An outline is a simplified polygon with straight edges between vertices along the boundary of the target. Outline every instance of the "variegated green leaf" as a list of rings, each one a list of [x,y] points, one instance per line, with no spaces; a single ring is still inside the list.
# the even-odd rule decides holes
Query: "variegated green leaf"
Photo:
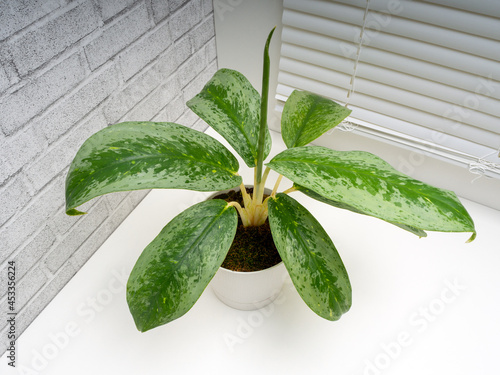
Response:
[[[314,199],[332,206],[339,208],[348,210],[359,214],[368,215],[368,214],[345,203],[340,202],[329,199],[322,196],[311,190],[299,185],[294,184],[294,188],[299,191]],[[391,223],[420,237],[426,237],[427,233],[424,231],[407,225],[395,223]]]
[[[235,235],[237,226],[237,214],[235,209],[222,200],[208,200],[191,207],[174,218],[144,250],[137,261],[130,275],[127,285],[127,301],[137,328],[143,332],[177,319],[189,311],[200,296],[222,263],[230,247]]]
[[[284,194],[280,193],[268,200],[269,221],[274,241],[294,285],[304,302],[318,315],[329,320],[338,320],[342,314],[348,311],[352,302],[352,291],[348,276],[342,261],[331,239],[316,219],[305,208],[292,198]]]
[[[474,223],[466,210],[453,192],[437,188],[411,178],[397,171],[384,161],[371,153],[359,151],[337,151],[317,146],[287,149],[272,159],[268,166],[296,183],[307,188],[328,199],[346,204],[366,214],[385,220],[394,224],[402,224],[423,230],[450,232],[473,232],[472,240],[475,236]]]
[[[249,167],[255,167],[257,163],[261,97],[242,73],[228,69],[220,69],[205,86],[200,93],[187,102],[187,106],[192,110],[228,141]],[[271,145],[270,131],[266,130],[264,159],[269,153]]]
[[[174,123],[128,122],[104,128],[85,141],[77,153],[70,167],[66,181],[66,208],[69,215],[83,214],[74,208],[93,198],[107,193],[141,189],[164,188],[177,188],[204,191],[216,191],[238,186],[241,182],[241,178],[237,173],[239,167],[238,162],[228,149],[215,139],[201,132]]]
[[[351,113],[350,110],[328,99],[306,91],[299,91],[295,90],[289,97],[284,106],[281,123],[282,136],[285,143],[288,148],[297,147],[306,145],[337,125]]]

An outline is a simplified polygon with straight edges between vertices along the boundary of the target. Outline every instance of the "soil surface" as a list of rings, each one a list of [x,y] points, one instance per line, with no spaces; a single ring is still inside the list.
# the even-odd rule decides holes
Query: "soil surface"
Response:
[[[238,225],[236,235],[229,251],[221,267],[235,271],[248,272],[262,270],[273,266],[282,261],[273,240],[268,220],[263,225],[256,227],[244,227],[238,215]],[[212,199],[222,199],[228,202],[235,201],[239,203],[243,207],[243,201],[241,192],[230,191],[229,193],[219,194]],[[252,193],[254,188],[247,188],[247,193]]]

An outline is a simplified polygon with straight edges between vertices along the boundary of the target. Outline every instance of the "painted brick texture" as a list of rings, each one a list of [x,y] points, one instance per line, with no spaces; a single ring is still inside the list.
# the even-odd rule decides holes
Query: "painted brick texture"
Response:
[[[185,102],[199,91],[217,68],[212,0],[10,0],[0,2],[0,130],[0,260],[0,315],[6,311],[7,262],[15,260],[17,275],[17,334],[22,333],[144,197],[148,191],[126,192],[108,195],[90,201],[81,208],[90,214],[80,217],[68,217],[64,211],[64,181],[70,163],[77,149],[88,136],[113,123],[131,120],[174,121],[203,131],[207,126],[185,106]],[[6,319],[0,319],[0,337],[6,337]],[[6,351],[6,340],[0,340],[0,355]]]

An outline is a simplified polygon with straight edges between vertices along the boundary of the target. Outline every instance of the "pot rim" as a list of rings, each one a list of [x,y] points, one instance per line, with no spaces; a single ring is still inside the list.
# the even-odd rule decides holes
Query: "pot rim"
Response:
[[[235,191],[239,191],[241,190],[240,186],[238,186],[231,188],[212,192],[206,199],[207,200],[213,199],[213,197],[217,196],[217,195],[229,192],[234,190]],[[264,189],[264,193],[270,195],[272,191],[272,189],[265,187]],[[254,185],[252,184],[245,184],[244,186],[247,188],[254,188]]]
[[[221,270],[223,270],[230,273],[242,275],[246,274],[248,275],[252,275],[266,271],[271,270],[274,268],[276,268],[284,264],[283,259],[282,261],[272,266],[261,270],[253,271],[236,271],[225,268],[221,266],[218,268]]]

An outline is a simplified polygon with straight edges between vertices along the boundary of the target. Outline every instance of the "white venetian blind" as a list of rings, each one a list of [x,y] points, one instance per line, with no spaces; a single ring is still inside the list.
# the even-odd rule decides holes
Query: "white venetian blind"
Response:
[[[282,104],[294,89],[308,90],[333,99],[353,110],[349,122],[351,130],[429,152],[447,160],[467,166],[472,172],[500,178],[500,0],[335,0],[284,0],[282,43],[277,92],[277,98]]]

